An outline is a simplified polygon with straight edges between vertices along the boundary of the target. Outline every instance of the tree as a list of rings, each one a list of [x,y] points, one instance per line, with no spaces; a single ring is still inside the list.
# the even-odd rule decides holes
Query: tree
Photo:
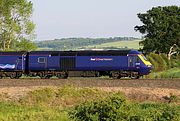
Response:
[[[144,40],[139,44],[143,45],[143,49],[144,53],[148,53],[152,52],[159,53],[164,53],[168,54],[170,49],[173,45],[177,45],[175,46],[180,47],[180,7],[176,6],[168,6],[164,7],[154,7],[150,10],[145,13],[139,13],[138,16],[143,25],[139,26],[135,26],[135,30],[140,32],[140,33],[144,34]]]
[[[0,45],[1,50],[11,50],[15,48],[15,44],[17,41],[19,42],[25,39],[31,39],[28,37],[31,37],[33,35],[35,26],[31,20],[30,20],[32,13],[32,2],[30,2],[26,0],[0,0],[0,41],[1,47]]]
[[[33,42],[32,42],[28,40],[24,39],[22,40],[21,41],[16,43],[16,49],[14,50],[21,51],[33,51],[37,49],[36,43],[35,45]]]

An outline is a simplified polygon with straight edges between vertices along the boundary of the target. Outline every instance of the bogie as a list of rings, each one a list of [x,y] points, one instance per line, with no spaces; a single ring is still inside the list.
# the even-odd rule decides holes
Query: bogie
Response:
[[[5,78],[3,77],[8,77],[12,79],[18,79],[22,76],[23,72],[18,72],[14,71],[16,72],[0,72],[0,79]]]

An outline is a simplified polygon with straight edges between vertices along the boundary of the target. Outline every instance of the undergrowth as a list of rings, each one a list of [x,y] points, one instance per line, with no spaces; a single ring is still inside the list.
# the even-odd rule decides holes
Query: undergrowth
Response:
[[[153,72],[151,73],[146,77],[151,78],[158,78],[156,79],[161,78],[166,78],[171,79],[180,78],[180,67],[178,68],[174,68],[167,70],[159,72]]]
[[[21,99],[20,102],[21,104],[34,105],[56,106],[69,107],[76,105],[82,102],[91,101],[89,100],[101,99],[107,96],[108,94],[109,93],[93,88],[76,88],[69,85],[67,85],[61,88],[46,88],[33,91],[29,92],[26,96]]]
[[[167,55],[163,54],[159,54],[151,53],[151,55],[150,53],[148,57],[147,55],[148,60],[152,63],[153,66],[152,71],[150,75],[146,76],[148,78],[170,78],[168,79],[176,78],[180,78],[180,56],[174,56],[170,59],[172,60],[168,60]]]
[[[50,108],[38,106],[32,106],[22,105],[12,102],[0,102],[0,120],[3,121],[69,121],[69,119],[66,111],[63,111],[57,108]]]
[[[0,120],[5,121],[72,121],[76,120],[79,121],[119,121],[117,120],[124,121],[128,120],[131,121],[172,121],[170,120],[176,121],[180,121],[180,106],[172,102],[178,101],[176,95],[170,95],[169,102],[163,104],[157,103],[137,103],[130,101],[121,93],[108,92],[100,90],[93,88],[76,88],[68,85],[61,88],[45,88],[32,91],[27,94],[19,100],[0,100]]]
[[[180,106],[174,106],[162,104],[148,103],[144,104],[132,103],[128,102],[126,98],[121,94],[117,93],[112,95],[108,97],[104,100],[93,101],[81,104],[77,106],[71,111],[69,113],[70,117],[75,120],[78,121],[179,121],[180,119]]]

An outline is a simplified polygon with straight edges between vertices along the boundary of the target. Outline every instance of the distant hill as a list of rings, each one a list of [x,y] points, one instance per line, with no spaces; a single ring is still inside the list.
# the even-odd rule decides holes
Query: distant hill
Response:
[[[66,38],[50,40],[38,41],[36,43],[40,51],[41,50],[70,50],[87,49],[125,49],[123,48],[132,49],[139,49],[139,41],[142,41],[138,38],[130,37],[115,37],[113,38]]]

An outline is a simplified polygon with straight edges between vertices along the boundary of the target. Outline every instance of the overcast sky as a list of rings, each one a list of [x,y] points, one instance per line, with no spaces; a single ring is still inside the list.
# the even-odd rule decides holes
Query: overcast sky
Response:
[[[34,10],[32,19],[36,25],[37,40],[43,40],[60,38],[79,37],[107,37],[126,36],[141,37],[142,35],[138,32],[134,32],[134,26],[142,24],[137,17],[137,13],[145,12],[150,9],[154,6],[166,6],[173,5],[180,6],[180,0],[31,0],[33,3]]]

